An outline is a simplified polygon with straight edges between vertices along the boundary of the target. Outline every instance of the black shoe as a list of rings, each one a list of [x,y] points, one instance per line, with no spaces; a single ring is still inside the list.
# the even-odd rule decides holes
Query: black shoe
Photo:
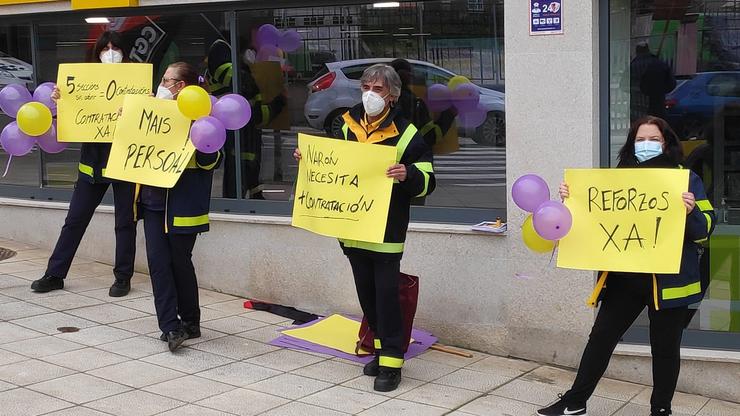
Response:
[[[182,324],[182,328],[185,332],[187,334],[187,338],[190,339],[197,338],[201,337],[201,332],[200,328],[199,323],[191,323],[183,321]]]
[[[563,400],[561,395],[560,398],[557,402],[545,408],[540,409],[537,411],[537,415],[544,416],[573,416],[571,415],[586,416],[586,405],[567,405]]]
[[[167,334],[163,332],[160,336],[159,339],[162,341],[166,342],[167,340]]]
[[[109,297],[120,297],[124,296],[128,294],[130,290],[130,280],[118,279],[117,277],[109,290]]]
[[[671,410],[670,409],[660,408],[652,408],[651,411],[651,416],[667,416],[672,414]]]
[[[372,361],[371,361],[364,366],[363,370],[363,374],[368,376],[372,376],[373,377],[378,376],[379,372],[379,357],[375,356]]]
[[[32,282],[31,289],[36,292],[45,293],[50,291],[59,289],[63,289],[64,285],[64,279],[56,277],[49,275],[44,275],[42,278]]]
[[[374,382],[374,390],[382,392],[389,392],[395,390],[399,385],[401,381],[401,368],[394,368],[379,366],[379,371],[377,376]]]
[[[187,334],[183,330],[179,329],[177,330],[168,332],[167,337],[168,347],[171,352],[174,352],[187,338]]]

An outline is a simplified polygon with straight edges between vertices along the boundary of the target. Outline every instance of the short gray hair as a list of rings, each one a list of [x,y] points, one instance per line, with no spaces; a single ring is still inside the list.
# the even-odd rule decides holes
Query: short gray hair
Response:
[[[382,81],[384,85],[388,86],[391,96],[400,97],[402,84],[400,77],[393,67],[386,64],[375,64],[365,69],[360,80],[361,83],[377,81]]]

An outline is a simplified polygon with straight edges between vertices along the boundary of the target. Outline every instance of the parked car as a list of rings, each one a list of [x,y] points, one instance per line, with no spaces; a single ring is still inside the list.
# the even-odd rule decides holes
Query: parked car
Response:
[[[309,95],[304,107],[304,114],[310,126],[316,129],[325,130],[329,135],[337,136],[343,122],[340,115],[361,102],[360,78],[365,68],[378,63],[390,63],[394,58],[373,58],[369,59],[350,60],[326,63],[324,67],[308,85]],[[505,146],[505,116],[504,93],[478,86],[480,93],[480,104],[487,109],[488,113],[486,120],[482,125],[467,132],[477,144],[492,146]],[[446,84],[456,74],[430,63],[416,60],[408,60],[414,69],[415,84],[429,86],[436,83]]]
[[[32,65],[21,60],[11,56],[4,52],[0,51],[0,88],[12,83],[22,84],[28,88],[32,82],[33,69]]]
[[[705,129],[711,122],[717,111],[723,108],[728,104],[740,104],[740,71],[728,71],[726,72],[704,72],[695,74],[692,78],[682,83],[666,96],[665,104],[667,120],[682,139],[697,138],[704,138]]]

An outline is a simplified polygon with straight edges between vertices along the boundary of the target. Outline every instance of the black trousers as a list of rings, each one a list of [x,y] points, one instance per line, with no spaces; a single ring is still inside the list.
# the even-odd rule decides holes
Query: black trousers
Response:
[[[200,312],[197,280],[192,260],[192,251],[198,234],[182,234],[164,233],[165,215],[164,211],[154,211],[142,208],[146,241],[147,256],[159,328],[165,333],[176,330],[180,327],[181,321],[198,325],[200,321]]]
[[[369,254],[352,253],[347,255],[352,268],[357,292],[361,307],[370,327],[381,342],[380,357],[404,358],[402,316],[400,306],[399,286],[400,272],[400,259],[392,260],[380,259]]]
[[[75,185],[68,213],[53,252],[49,259],[46,274],[57,277],[66,278],[79,245],[96,209],[107,191],[109,184],[105,183],[92,184],[83,180],[78,180]],[[113,269],[115,278],[123,280],[130,280],[134,272],[134,264],[136,241],[136,225],[133,212],[135,185],[127,182],[113,182],[115,218],[115,264]]]
[[[607,289],[581,360],[576,378],[572,387],[563,397],[564,401],[575,406],[583,406],[592,394],[608,365],[611,356],[619,340],[647,305],[650,322],[650,338],[652,359],[653,389],[650,406],[655,409],[670,409],[678,378],[680,367],[680,344],[688,310],[687,306],[675,308],[655,310],[653,304],[652,278],[635,278],[610,277],[607,281]]]

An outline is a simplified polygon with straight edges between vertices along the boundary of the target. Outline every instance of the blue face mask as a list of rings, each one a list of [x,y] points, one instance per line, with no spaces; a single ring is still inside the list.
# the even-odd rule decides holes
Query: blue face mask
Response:
[[[645,141],[635,142],[635,156],[637,160],[641,163],[645,161],[653,158],[662,154],[663,152],[663,148],[661,143],[656,141],[646,140]]]

